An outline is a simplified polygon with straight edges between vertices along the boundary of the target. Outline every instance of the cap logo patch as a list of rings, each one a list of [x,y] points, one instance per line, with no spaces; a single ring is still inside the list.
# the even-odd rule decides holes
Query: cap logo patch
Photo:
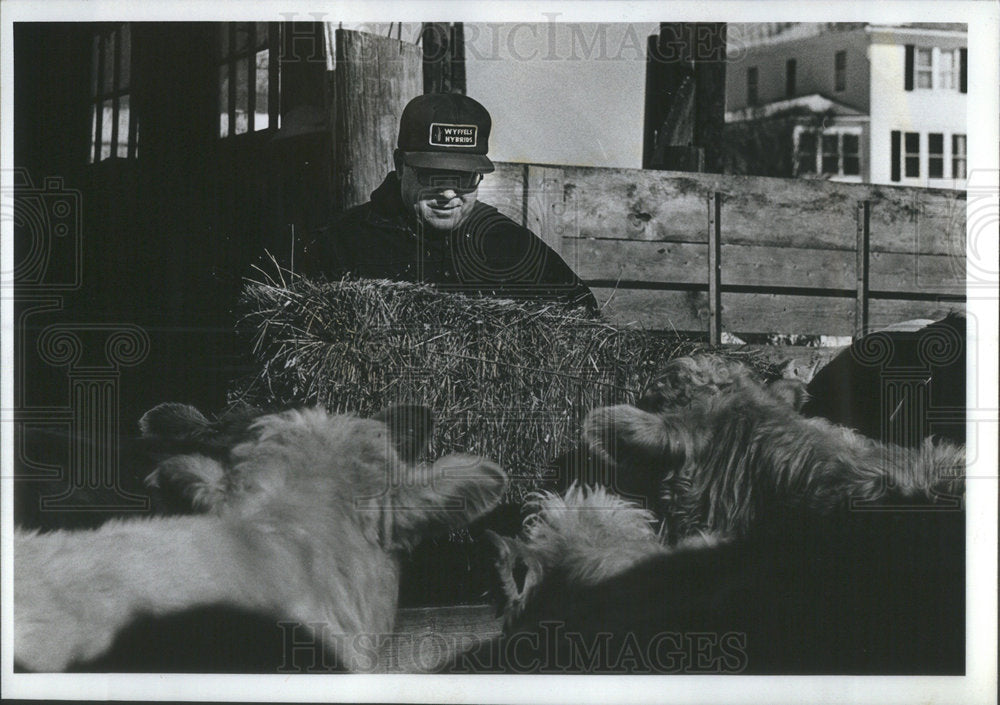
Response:
[[[476,125],[465,125],[453,124],[431,123],[429,141],[430,145],[445,147],[475,147],[477,143],[477,134],[478,130]]]

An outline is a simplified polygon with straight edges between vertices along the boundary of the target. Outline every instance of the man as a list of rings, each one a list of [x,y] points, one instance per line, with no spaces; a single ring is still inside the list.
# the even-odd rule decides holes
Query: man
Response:
[[[592,293],[558,255],[537,236],[476,198],[484,174],[494,171],[494,165],[487,156],[491,117],[480,103],[460,94],[427,94],[412,99],[403,110],[394,158],[395,169],[371,195],[371,200],[338,216],[304,248],[305,275],[321,274],[336,278],[348,273],[359,277],[430,283],[442,290],[511,298],[530,298],[598,309]]]

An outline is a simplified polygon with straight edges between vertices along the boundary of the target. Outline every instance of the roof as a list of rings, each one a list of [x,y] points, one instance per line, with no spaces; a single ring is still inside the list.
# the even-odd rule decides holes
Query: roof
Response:
[[[764,46],[770,46],[808,39],[824,35],[862,30],[870,32],[909,34],[922,33],[955,35],[967,33],[967,25],[963,23],[912,23],[882,24],[859,22],[788,22],[784,23],[730,23],[729,28],[730,38],[739,41],[741,46],[746,49]]]
[[[967,32],[967,24],[963,23],[903,23],[896,25],[891,25],[899,28],[908,29],[923,29],[939,31]],[[881,27],[883,25],[876,25]]]
[[[838,117],[845,117],[868,118],[867,114],[861,111],[817,93],[792,98],[732,111],[727,111],[725,116],[726,122],[735,122],[772,116],[789,110],[800,109],[815,113],[830,113]]]

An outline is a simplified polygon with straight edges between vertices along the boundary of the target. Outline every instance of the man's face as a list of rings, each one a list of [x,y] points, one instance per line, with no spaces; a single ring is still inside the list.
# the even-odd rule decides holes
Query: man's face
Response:
[[[415,168],[398,162],[397,169],[400,175],[401,195],[404,203],[412,207],[418,220],[428,227],[438,230],[450,230],[459,226],[471,212],[476,202],[478,193],[478,175],[467,172],[458,172]]]

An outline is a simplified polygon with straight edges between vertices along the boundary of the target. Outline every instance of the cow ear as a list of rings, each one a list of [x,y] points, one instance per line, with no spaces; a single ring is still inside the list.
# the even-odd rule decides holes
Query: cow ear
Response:
[[[394,405],[380,411],[373,418],[386,424],[394,447],[402,460],[409,463],[415,462],[418,457],[426,451],[429,444],[434,420],[432,410],[420,405]]]
[[[609,457],[617,463],[632,461],[648,461],[663,458],[666,453],[671,450],[671,439],[669,431],[663,418],[628,405],[620,405],[595,409],[588,414],[583,426],[584,439],[592,451]]]
[[[142,437],[146,439],[182,441],[189,441],[203,434],[210,426],[209,420],[195,407],[181,403],[167,402],[158,405],[144,414],[139,421],[139,425]]]
[[[767,388],[771,395],[780,401],[786,403],[797,411],[800,411],[809,398],[807,386],[803,381],[796,379],[779,379],[770,383]]]
[[[159,463],[152,473],[146,477],[145,483],[148,487],[158,490],[159,500],[168,509],[186,513],[191,510],[200,511],[210,511],[220,508],[227,499],[227,491],[226,471],[218,461],[200,454],[190,454],[173,456]]]
[[[406,481],[380,496],[377,500],[391,526],[384,534],[391,537],[390,545],[395,548],[410,548],[431,533],[464,528],[493,509],[499,502],[506,486],[506,475],[499,466],[480,457],[462,454],[452,454],[436,460],[432,465],[422,464],[409,469]]]

